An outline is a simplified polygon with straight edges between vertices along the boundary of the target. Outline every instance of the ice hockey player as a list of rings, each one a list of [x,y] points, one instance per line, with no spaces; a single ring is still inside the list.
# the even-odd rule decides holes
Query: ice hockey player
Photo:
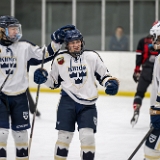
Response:
[[[0,159],[7,160],[7,141],[9,133],[9,128],[11,127],[16,149],[16,158],[14,159],[21,160],[28,160],[28,135],[27,131],[30,127],[29,113],[28,102],[26,92],[27,87],[28,89],[29,82],[28,73],[30,65],[37,65],[42,63],[42,58],[44,51],[45,47],[41,48],[38,46],[33,44],[26,41],[20,41],[22,34],[21,25],[18,20],[14,17],[10,16],[1,16],[0,19],[0,87],[0,146]],[[45,62],[52,60],[54,56],[54,52],[48,53],[46,50],[45,55]],[[55,53],[60,49],[55,47]]]
[[[133,108],[134,112],[131,121],[132,128],[137,122],[139,117],[140,109],[141,105],[142,107],[142,102],[146,92],[148,88],[152,81],[152,77],[153,69],[155,58],[158,54],[158,52],[154,50],[153,51],[152,42],[152,35],[149,34],[149,35],[139,40],[136,52],[136,66],[134,70],[133,78],[136,83],[138,83],[136,91],[133,102]]]
[[[45,83],[49,87],[53,89],[59,87],[61,84],[61,97],[60,102],[58,107],[57,116],[56,129],[60,131],[58,131],[58,139],[55,146],[55,151],[54,160],[67,159],[69,148],[75,129],[75,122],[78,126],[79,135],[79,139],[81,144],[81,151],[80,155],[82,160],[94,160],[95,154],[95,140],[94,133],[96,132],[97,122],[97,116],[96,101],[98,97],[97,87],[96,82],[96,78],[100,84],[106,88],[105,90],[106,94],[114,95],[118,92],[119,82],[116,78],[111,76],[109,72],[98,53],[92,50],[85,50],[83,37],[79,30],[73,25],[73,29],[67,31],[63,34],[60,29],[54,32],[51,37],[54,42],[55,46],[59,45],[64,42],[66,50],[64,51],[60,51],[58,55],[55,58],[52,64],[52,68],[49,73],[45,70],[37,69],[34,74],[34,79],[35,83],[40,84]],[[63,39],[61,35],[64,35],[65,35]]]
[[[160,160],[160,55],[159,53],[155,60],[153,74],[153,79],[151,97],[151,106],[150,111],[151,119],[151,123],[154,128],[154,129],[150,135],[147,139],[144,148],[145,160]],[[157,21],[154,25],[150,30],[150,34],[153,35],[153,48],[160,53],[160,21]]]

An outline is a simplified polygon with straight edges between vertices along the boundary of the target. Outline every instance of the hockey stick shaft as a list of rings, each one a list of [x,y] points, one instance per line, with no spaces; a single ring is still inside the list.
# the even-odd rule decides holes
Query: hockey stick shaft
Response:
[[[0,88],[0,92],[1,92],[4,86],[10,75],[12,71],[11,69],[10,69],[8,74]]]
[[[128,160],[132,160],[132,159],[137,152],[144,142],[149,136],[153,130],[155,128],[151,127],[150,129],[146,134],[139,144],[133,152],[128,159]]]
[[[38,84],[36,97],[35,106],[35,111],[33,117],[31,129],[30,136],[29,144],[28,149],[28,158],[29,158],[31,146],[32,140],[33,132],[35,121],[35,119],[37,111],[37,107],[39,95],[40,89],[40,84]],[[41,64],[41,69],[43,69],[44,62],[45,52],[45,48],[43,51],[42,63]]]
[[[9,72],[7,76],[2,84],[0,88],[0,94],[3,88],[6,83],[6,81],[7,81],[9,77],[12,72],[11,68],[10,70],[9,68]],[[7,46],[7,51],[10,51],[11,55],[11,60],[13,57],[13,51],[9,48]],[[14,62],[12,65],[13,67]]]

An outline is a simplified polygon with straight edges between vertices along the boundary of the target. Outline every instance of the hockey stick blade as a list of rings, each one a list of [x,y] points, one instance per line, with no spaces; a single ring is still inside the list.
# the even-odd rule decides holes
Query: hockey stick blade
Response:
[[[149,130],[141,141],[133,152],[127,160],[132,160],[132,159],[137,152],[144,142],[150,135],[154,128],[152,127],[151,126],[150,130]]]

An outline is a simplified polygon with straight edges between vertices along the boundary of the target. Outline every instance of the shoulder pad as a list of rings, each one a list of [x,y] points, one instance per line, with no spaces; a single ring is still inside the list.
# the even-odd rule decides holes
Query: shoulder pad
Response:
[[[19,42],[25,42],[31,44],[32,46],[36,46],[37,45],[27,40],[19,40]]]

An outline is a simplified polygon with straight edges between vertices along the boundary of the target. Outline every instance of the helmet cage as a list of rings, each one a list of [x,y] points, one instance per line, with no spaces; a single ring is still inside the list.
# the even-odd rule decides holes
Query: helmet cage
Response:
[[[64,42],[66,43],[66,47],[64,47],[68,50],[69,54],[75,58],[80,56],[83,52],[84,48],[84,42],[83,37],[79,30],[77,29],[73,30],[70,30],[66,32],[66,37],[65,35]],[[81,50],[77,52],[78,51],[74,52],[69,52],[68,45],[68,43],[74,41],[75,40],[80,40],[81,42]]]
[[[11,24],[6,28],[5,29],[5,33],[6,39],[12,42],[15,42],[21,39],[22,35],[22,33],[21,24]],[[9,28],[13,28],[11,27],[15,27],[15,28],[17,32],[12,38],[9,34]]]
[[[21,25],[17,19],[11,16],[1,16],[0,19],[0,39],[3,39],[5,41],[15,42],[19,40],[22,36],[22,32]],[[16,27],[15,29],[17,30],[17,34],[13,36],[9,35],[9,28],[11,27]]]

